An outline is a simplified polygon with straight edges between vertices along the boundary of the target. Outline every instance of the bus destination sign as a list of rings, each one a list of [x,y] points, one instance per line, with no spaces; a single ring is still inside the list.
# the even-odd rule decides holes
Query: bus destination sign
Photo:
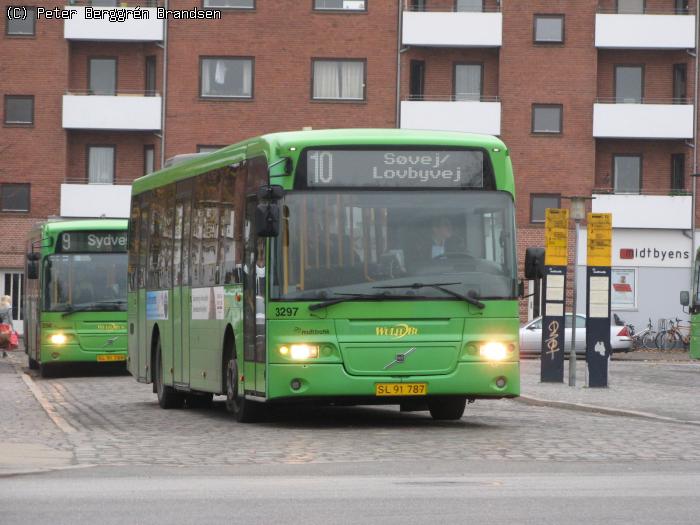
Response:
[[[127,252],[127,233],[122,231],[95,231],[91,232],[81,231],[74,231],[70,232],[62,232],[58,237],[57,241],[56,252],[67,253],[100,253],[123,252]]]
[[[308,187],[335,187],[448,188],[475,188],[482,189],[484,185],[484,152],[480,150],[331,150],[313,149],[306,151],[306,181]]]

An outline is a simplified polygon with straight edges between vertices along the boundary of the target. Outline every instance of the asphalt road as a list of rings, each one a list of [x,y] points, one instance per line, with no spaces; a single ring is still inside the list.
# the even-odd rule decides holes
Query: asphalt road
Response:
[[[125,467],[67,470],[53,473],[0,479],[0,522],[4,525],[32,523],[69,524],[116,524],[230,523],[291,524],[368,523],[397,524],[451,523],[622,524],[697,524],[700,510],[697,488],[700,484],[700,471],[676,465],[653,464],[653,468],[639,469],[629,465],[570,465],[560,473],[527,463],[512,469],[492,468],[486,463],[471,464],[433,465],[427,458],[408,469],[395,463],[354,465],[347,472],[336,465],[333,471],[308,465],[272,472],[263,467],[236,469],[159,468]],[[461,474],[437,475],[429,473],[435,469],[450,472],[460,470]]]

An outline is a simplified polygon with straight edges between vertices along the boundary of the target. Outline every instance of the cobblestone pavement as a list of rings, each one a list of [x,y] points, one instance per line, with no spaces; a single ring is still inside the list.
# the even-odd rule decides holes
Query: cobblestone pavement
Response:
[[[0,411],[0,442],[35,443],[71,453],[73,465],[147,465],[192,466],[259,464],[330,464],[339,462],[492,460],[496,462],[522,460],[603,462],[665,460],[700,461],[700,429],[696,426],[527,405],[513,400],[481,401],[469,406],[462,421],[436,423],[425,413],[401,413],[393,407],[367,407],[284,410],[274,414],[268,422],[254,425],[237,424],[227,413],[219,400],[212,409],[160,410],[150,385],[139,384],[128,375],[92,375],[48,379],[32,378],[52,417],[60,422],[62,430],[48,417],[20,376],[23,355],[16,354],[9,360],[0,360],[0,391],[4,395]]]
[[[612,361],[609,368],[609,388],[587,388],[586,363],[582,360],[577,361],[577,386],[573,388],[568,387],[568,365],[565,361],[564,384],[540,383],[540,360],[521,361],[521,389],[523,395],[545,400],[601,406],[605,408],[633,411],[700,423],[700,361],[679,362],[651,361],[644,362]]]

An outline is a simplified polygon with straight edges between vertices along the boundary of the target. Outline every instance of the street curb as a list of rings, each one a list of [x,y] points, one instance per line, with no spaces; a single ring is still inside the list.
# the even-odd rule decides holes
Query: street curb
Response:
[[[31,377],[22,370],[16,368],[22,379],[44,411],[57,427],[66,434],[70,434],[76,432],[75,428],[66,422],[64,418],[57,413],[54,408],[41,391]]]
[[[614,416],[633,417],[646,419],[687,425],[700,426],[700,421],[686,420],[663,416],[651,413],[636,411],[610,408],[586,404],[547,400],[522,395],[514,400],[533,406],[548,407],[596,413]]]

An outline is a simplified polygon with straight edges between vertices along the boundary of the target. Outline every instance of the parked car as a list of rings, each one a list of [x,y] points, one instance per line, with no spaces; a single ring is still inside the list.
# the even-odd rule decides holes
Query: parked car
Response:
[[[541,352],[542,330],[542,318],[538,317],[522,326],[520,329],[520,354],[538,354]],[[626,325],[621,326],[612,324],[610,328],[610,337],[611,347],[613,352],[625,352],[630,350],[632,346],[632,339]],[[586,335],[586,319],[584,315],[576,314],[576,336],[575,347],[577,355],[585,355]],[[564,349],[566,354],[568,354],[570,347],[572,319],[572,314],[566,314],[565,323],[565,342]]]

